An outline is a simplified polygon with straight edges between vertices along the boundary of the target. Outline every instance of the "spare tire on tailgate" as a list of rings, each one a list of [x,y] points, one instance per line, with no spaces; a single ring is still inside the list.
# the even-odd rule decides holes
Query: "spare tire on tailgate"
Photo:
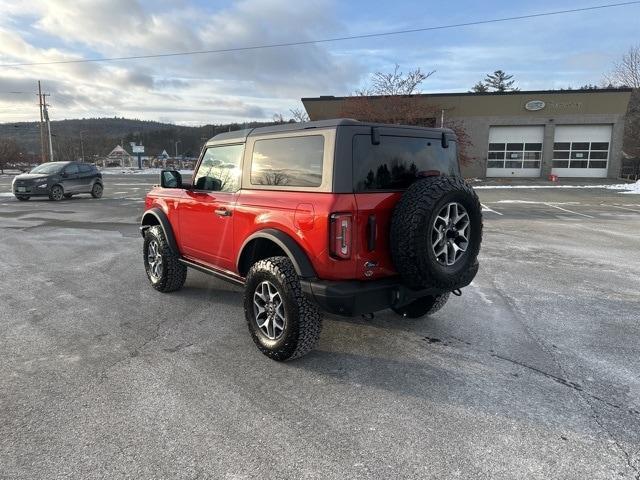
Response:
[[[477,258],[482,240],[482,218],[480,202],[475,192],[462,178],[447,176],[434,176],[419,180],[410,186],[395,207],[391,223],[391,253],[396,268],[400,274],[405,285],[413,289],[423,289],[432,288],[446,290],[451,290],[468,285],[474,278],[478,270]]]

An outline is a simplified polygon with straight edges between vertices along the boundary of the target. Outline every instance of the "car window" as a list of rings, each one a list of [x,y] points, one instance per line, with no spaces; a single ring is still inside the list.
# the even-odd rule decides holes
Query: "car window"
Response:
[[[241,164],[244,148],[243,144],[207,148],[205,152],[201,163],[194,177],[193,187],[197,190],[220,191],[225,192],[234,192],[238,190],[240,185],[241,169]]]
[[[459,175],[456,143],[450,140],[448,148],[443,148],[439,139],[415,137],[381,136],[379,145],[372,144],[370,135],[355,135],[353,141],[353,170],[354,188],[355,192],[382,190],[403,190],[409,187],[416,179],[436,172],[447,175]]]
[[[64,170],[66,174],[70,175],[74,175],[79,173],[78,165],[76,164],[70,164]]]
[[[92,166],[87,164],[79,164],[78,166],[80,173],[89,173],[93,171]]]
[[[257,140],[254,145],[252,160],[250,180],[253,185],[274,185],[312,187],[320,186],[322,182],[322,175],[324,148],[324,137],[319,135],[284,138]]]
[[[45,163],[38,166],[32,169],[29,173],[36,173],[47,174],[58,173],[64,166],[64,164],[53,162],[51,163]]]

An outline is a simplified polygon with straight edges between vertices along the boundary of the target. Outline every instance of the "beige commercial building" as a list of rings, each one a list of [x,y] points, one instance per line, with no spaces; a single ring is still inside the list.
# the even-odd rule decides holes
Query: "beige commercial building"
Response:
[[[552,173],[562,177],[615,178],[619,176],[622,162],[622,143],[625,117],[631,93],[631,89],[601,89],[595,90],[530,91],[495,93],[462,93],[413,95],[418,111],[422,107],[432,118],[430,123],[440,127],[441,122],[454,121],[463,126],[471,144],[467,151],[469,162],[463,169],[463,174],[468,177],[545,177]],[[303,98],[302,101],[311,120],[322,120],[344,116],[346,97],[321,96],[317,98]],[[379,101],[380,97],[369,97],[371,102]]]

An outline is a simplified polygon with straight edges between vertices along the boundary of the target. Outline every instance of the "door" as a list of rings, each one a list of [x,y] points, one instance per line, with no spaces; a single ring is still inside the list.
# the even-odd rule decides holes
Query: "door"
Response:
[[[181,234],[181,249],[186,257],[219,269],[234,271],[236,257],[233,241],[234,210],[240,185],[242,156],[244,152],[244,144],[211,147],[206,150],[197,170],[194,174],[192,187],[178,203]]]
[[[487,177],[540,177],[544,132],[544,126],[494,126],[490,128],[487,162]]]
[[[78,193],[81,189],[81,182],[79,176],[79,172],[78,165],[74,163],[71,163],[64,168],[63,174],[61,182],[65,193]]]
[[[562,177],[578,177],[607,178],[608,162],[612,129],[612,125],[560,125],[555,130],[553,164],[552,173]]]
[[[91,192],[91,191],[95,177],[95,172],[91,166],[91,165],[83,163],[78,164],[79,174],[79,187],[81,192]]]

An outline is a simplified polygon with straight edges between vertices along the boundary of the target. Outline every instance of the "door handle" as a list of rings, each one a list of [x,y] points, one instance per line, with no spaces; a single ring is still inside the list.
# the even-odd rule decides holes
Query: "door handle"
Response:
[[[218,216],[225,217],[231,216],[233,211],[222,208],[224,209],[216,209],[215,212]]]

